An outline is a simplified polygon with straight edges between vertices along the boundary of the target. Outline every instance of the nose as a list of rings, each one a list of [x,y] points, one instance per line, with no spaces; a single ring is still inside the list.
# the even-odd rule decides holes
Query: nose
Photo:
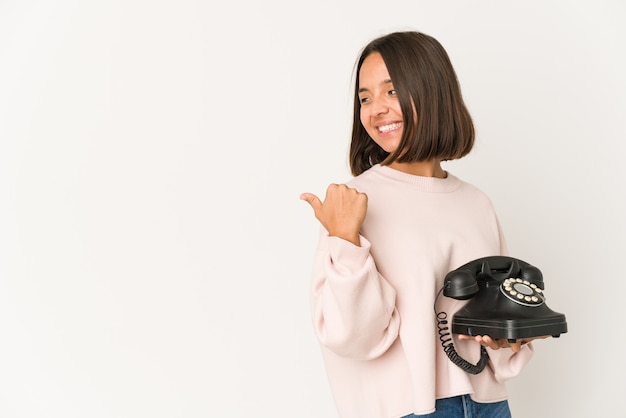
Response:
[[[385,100],[381,98],[377,98],[379,99],[374,99],[371,107],[373,114],[378,115],[387,113],[389,111],[389,107]]]

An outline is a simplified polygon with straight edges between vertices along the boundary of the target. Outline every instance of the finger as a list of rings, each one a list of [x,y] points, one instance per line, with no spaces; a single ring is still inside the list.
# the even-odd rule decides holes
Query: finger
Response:
[[[319,198],[315,195],[311,193],[303,193],[300,195],[300,199],[306,201],[313,209],[316,213],[318,211],[322,204]]]
[[[486,346],[495,350],[501,348],[499,343],[498,341],[493,339],[489,336],[483,336],[482,339],[482,344]]]

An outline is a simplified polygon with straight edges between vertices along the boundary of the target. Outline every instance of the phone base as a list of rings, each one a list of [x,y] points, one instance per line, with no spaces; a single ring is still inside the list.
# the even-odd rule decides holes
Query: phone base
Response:
[[[558,337],[563,333],[567,333],[567,325],[565,315],[558,313],[554,313],[554,315],[537,318],[528,318],[506,319],[465,317],[458,313],[453,316],[452,325],[452,332],[456,334],[461,334],[473,336],[482,335],[487,335],[495,339],[506,339],[513,342],[519,339],[543,336],[549,336]]]

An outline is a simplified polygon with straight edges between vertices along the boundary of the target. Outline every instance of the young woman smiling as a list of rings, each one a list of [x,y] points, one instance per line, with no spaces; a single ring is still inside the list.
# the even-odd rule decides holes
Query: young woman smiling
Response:
[[[519,374],[533,354],[533,343],[455,336],[454,344],[461,356],[475,362],[478,358],[480,345],[486,346],[490,356],[488,367],[480,374],[469,374],[451,362],[440,345],[432,305],[447,273],[471,260],[487,256],[506,254],[506,245],[491,200],[476,187],[443,170],[440,162],[460,158],[470,153],[474,143],[474,129],[471,117],[463,101],[456,75],[446,52],[437,40],[420,32],[395,32],[372,40],[363,50],[357,62],[350,164],[354,178],[343,184],[330,184],[323,201],[312,193],[302,193],[301,198],[310,204],[322,227],[312,273],[311,300],[313,323],[319,340],[335,402],[341,418],[457,417],[510,417],[505,381]],[[444,297],[440,306],[451,316],[466,302]]]

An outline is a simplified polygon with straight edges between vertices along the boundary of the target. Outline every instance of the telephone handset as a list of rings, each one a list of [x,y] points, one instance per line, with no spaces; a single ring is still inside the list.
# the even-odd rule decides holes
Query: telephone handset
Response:
[[[466,305],[454,314],[451,326],[451,333],[474,336],[487,335],[495,339],[506,339],[510,342],[525,338],[549,335],[555,337],[567,332],[567,324],[564,314],[553,311],[546,305],[545,300],[543,276],[540,270],[526,262],[515,258],[503,256],[492,256],[474,260],[448,273],[444,279],[443,294],[448,297],[461,300],[471,299]],[[488,358],[485,348],[481,346],[481,358],[475,366],[460,357],[454,349],[448,330],[447,313],[435,310],[441,342],[445,352],[452,361],[467,372],[474,374],[480,373],[486,365]]]

